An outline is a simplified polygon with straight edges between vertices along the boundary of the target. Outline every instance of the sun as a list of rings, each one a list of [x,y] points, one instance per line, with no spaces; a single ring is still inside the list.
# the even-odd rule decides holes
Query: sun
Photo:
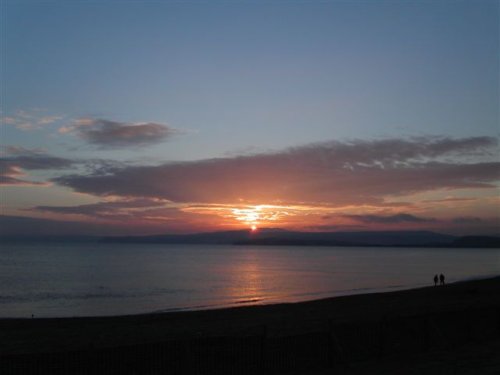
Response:
[[[258,229],[256,225],[252,225],[251,227],[251,231],[253,232],[257,230]]]

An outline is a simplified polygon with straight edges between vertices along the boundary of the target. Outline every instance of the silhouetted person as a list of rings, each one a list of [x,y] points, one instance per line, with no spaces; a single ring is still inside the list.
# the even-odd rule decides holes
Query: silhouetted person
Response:
[[[440,283],[441,285],[445,285],[445,276],[442,274],[440,274],[439,279],[440,279]]]
[[[434,277],[434,282],[435,286],[437,286],[438,280],[438,276],[437,273]]]

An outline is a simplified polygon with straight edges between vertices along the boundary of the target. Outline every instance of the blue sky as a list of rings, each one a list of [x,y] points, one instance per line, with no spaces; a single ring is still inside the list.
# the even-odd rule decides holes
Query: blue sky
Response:
[[[6,1],[2,4],[2,115],[10,124],[1,125],[1,144],[41,150],[62,158],[100,158],[144,164],[202,160],[211,158],[274,152],[324,141],[376,140],[417,136],[438,136],[456,138],[482,136],[499,137],[499,6],[497,1],[194,1],[187,2],[151,1]],[[90,142],[82,127],[73,126],[81,118],[107,120],[122,124],[154,123],[167,126],[173,132],[162,142],[153,142],[147,147],[108,147]],[[55,174],[51,171],[37,170],[32,173],[42,180]],[[37,196],[60,196],[53,191],[41,193]],[[59,195],[69,200],[70,189]],[[79,197],[75,202],[100,199]],[[9,199],[20,200],[8,189]],[[18,126],[29,121],[31,128]],[[61,133],[63,127],[73,130]]]

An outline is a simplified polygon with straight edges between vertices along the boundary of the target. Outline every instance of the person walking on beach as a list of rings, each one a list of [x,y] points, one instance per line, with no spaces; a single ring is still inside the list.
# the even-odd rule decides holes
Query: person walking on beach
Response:
[[[445,276],[442,274],[440,274],[439,279],[440,279],[440,283],[441,285],[445,285]]]
[[[437,286],[438,280],[438,276],[437,273],[434,277],[434,282],[435,286]]]

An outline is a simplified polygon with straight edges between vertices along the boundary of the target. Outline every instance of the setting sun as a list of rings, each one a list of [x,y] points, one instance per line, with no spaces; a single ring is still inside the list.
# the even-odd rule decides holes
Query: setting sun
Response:
[[[253,230],[257,229],[258,226],[267,225],[274,223],[279,223],[284,224],[282,220],[286,217],[293,215],[290,211],[292,208],[287,206],[265,205],[258,205],[254,206],[247,206],[243,208],[231,208],[232,213],[230,217],[235,220],[246,224]]]
[[[257,226],[256,225],[252,225],[251,228],[251,230],[252,232],[257,230]]]

